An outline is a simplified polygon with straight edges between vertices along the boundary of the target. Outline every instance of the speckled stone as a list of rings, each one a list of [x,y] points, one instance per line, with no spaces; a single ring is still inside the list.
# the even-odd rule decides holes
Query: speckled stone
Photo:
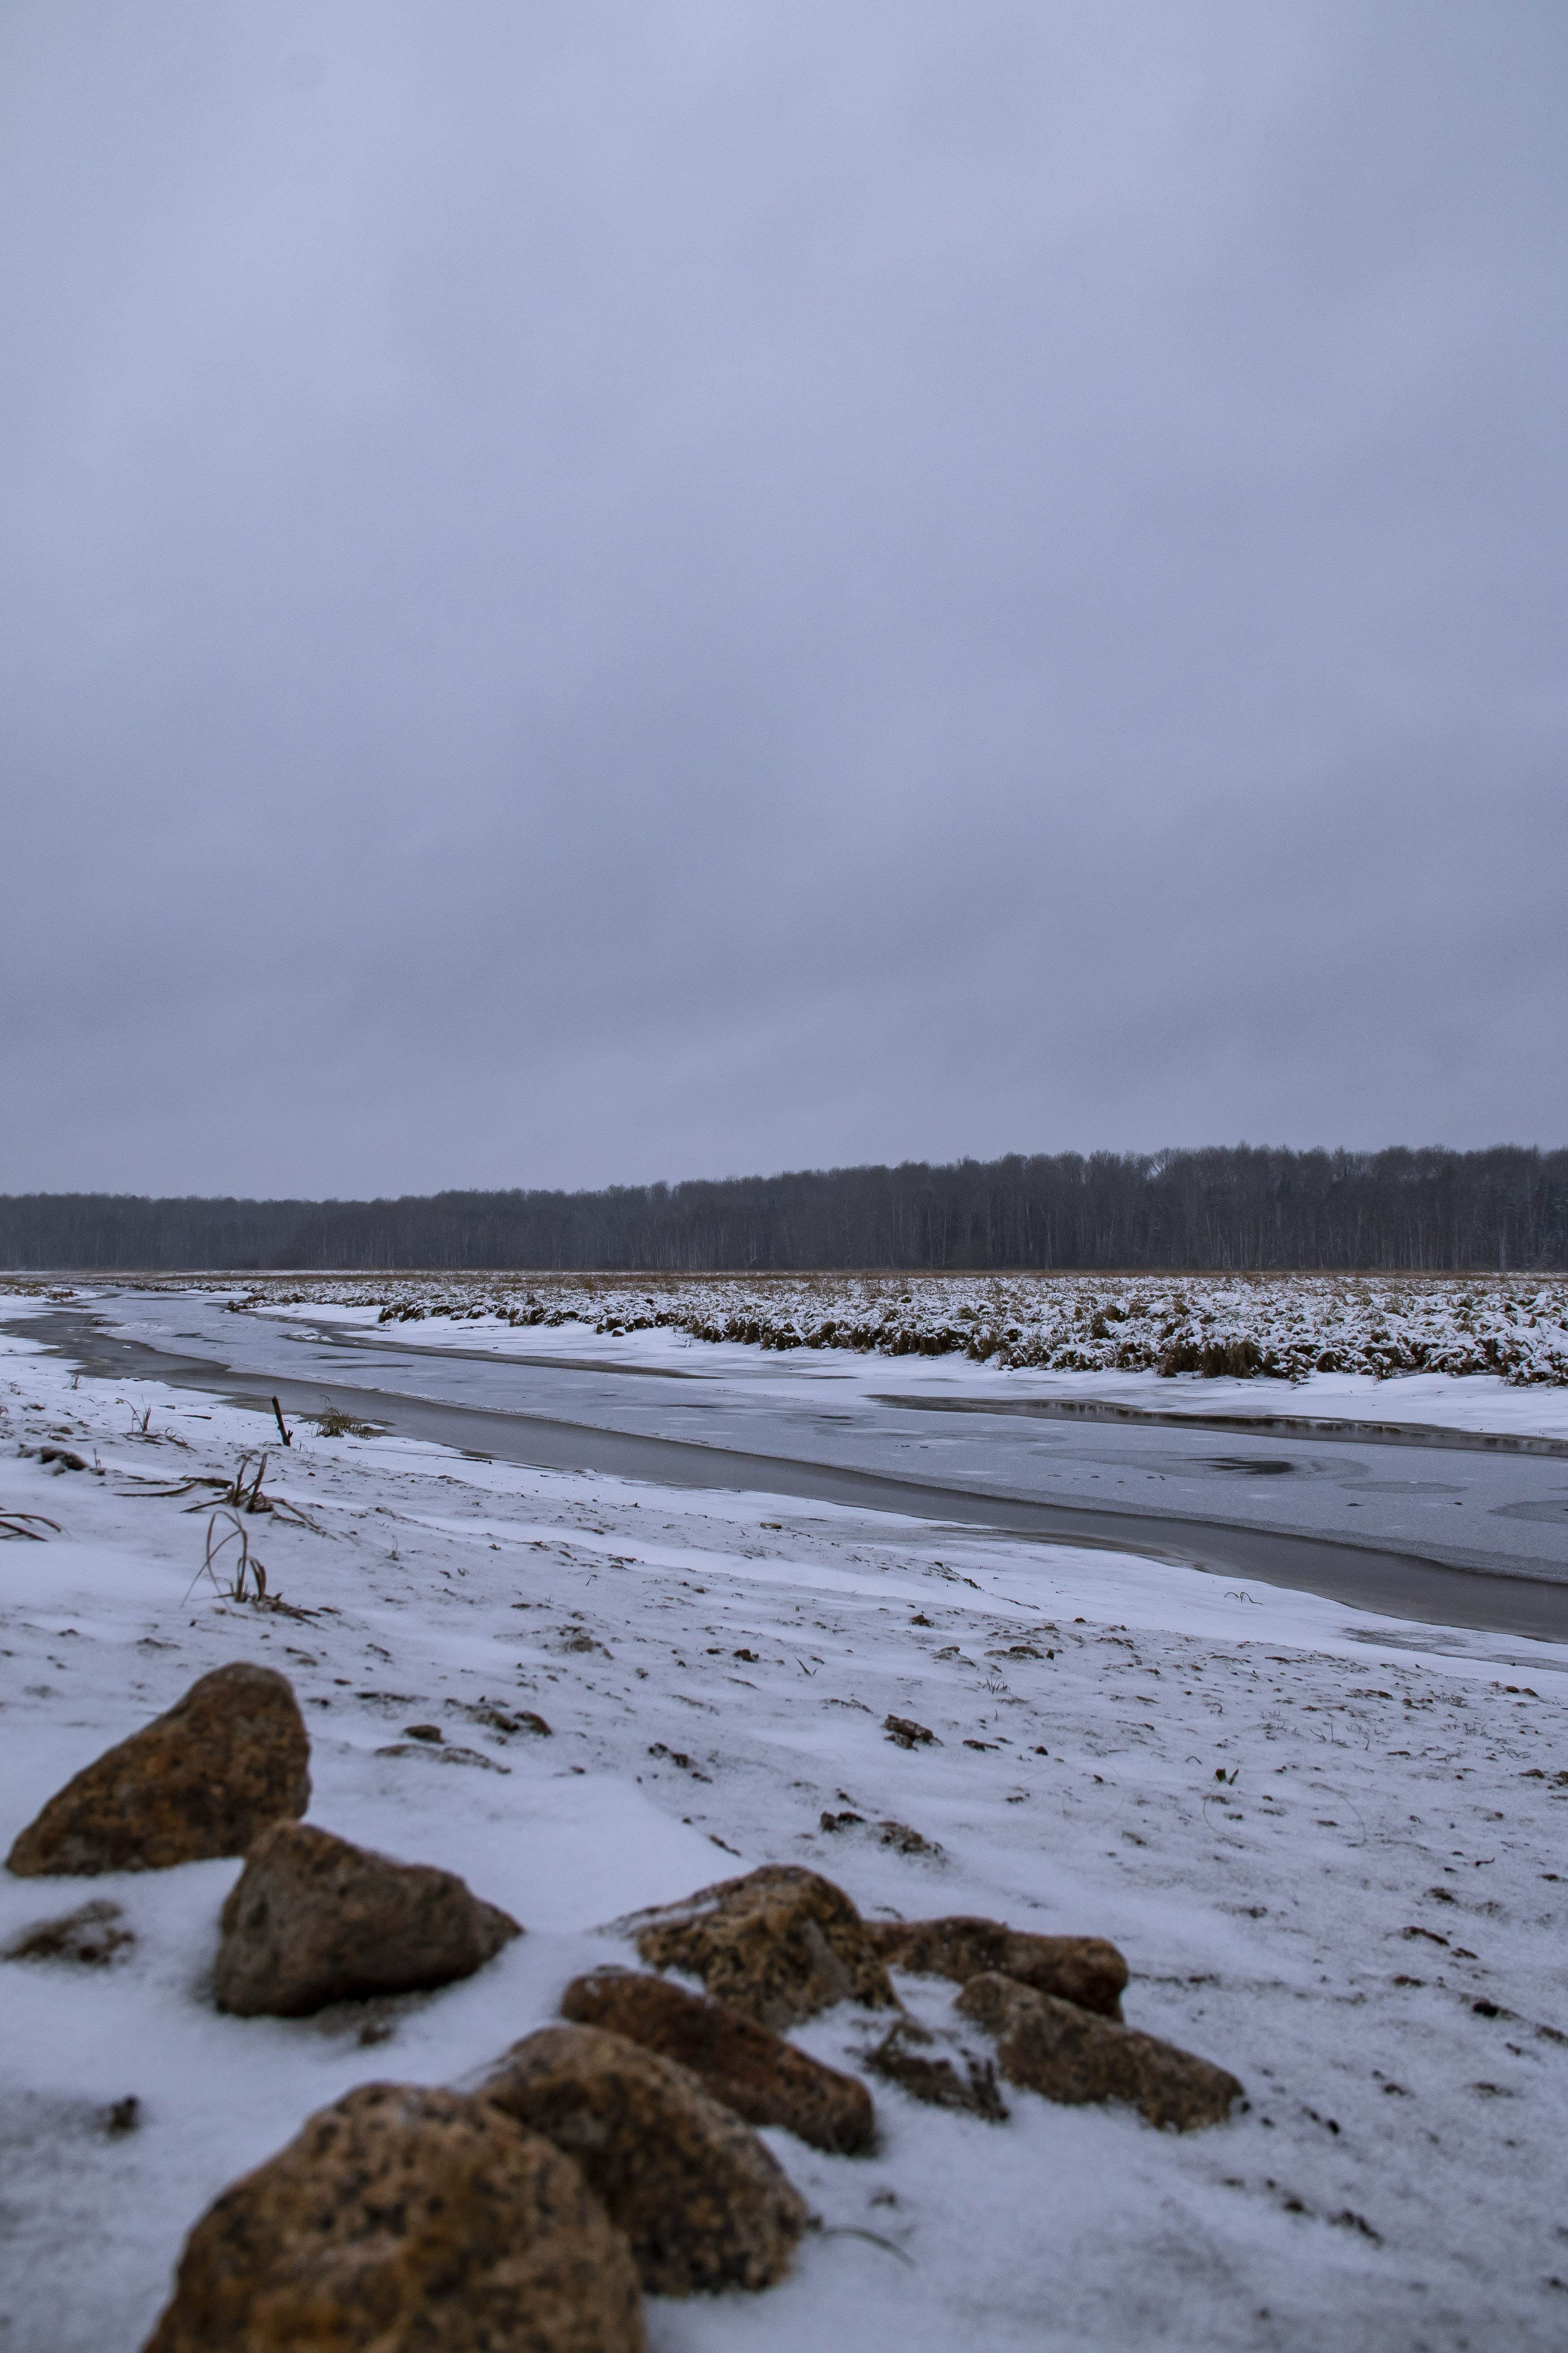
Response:
[[[1000,1975],[985,1974],[973,1979],[957,1999],[955,2009],[995,2037],[998,2067],[1005,2079],[1058,2103],[1079,2105],[1110,2101],[1131,2103],[1153,2125],[1185,2130],[1224,2122],[1244,2087],[1224,2069],[1173,2046]]]
[[[175,2291],[144,2353],[300,2353],[302,2347],[338,2348],[341,2353],[643,2353],[640,2293],[630,2253],[574,2164],[545,2139],[525,2133],[488,2101],[438,2090],[380,2084],[361,2087],[310,2118],[293,2143],[224,2192],[191,2232],[177,2271]]]
[[[1050,1936],[1019,1931],[985,1917],[955,1916],[912,1923],[867,1923],[867,1933],[874,1950],[889,1968],[939,1976],[963,1985],[981,1974],[997,1973],[1114,2020],[1121,2020],[1121,1996],[1128,1981],[1128,1966],[1115,1945],[1093,1936]]]
[[[574,1980],[561,2000],[562,2014],[574,2022],[606,2029],[688,2069],[721,2104],[752,2126],[782,2127],[811,2145],[835,2154],[851,2154],[868,2147],[876,2130],[873,2104],[865,2084],[812,2058],[731,2005],[698,1996],[660,1978],[610,1967]]]
[[[343,1999],[435,1988],[471,1975],[522,1930],[505,1912],[476,1897],[458,1875],[431,1866],[399,1862],[310,1825],[277,1822],[255,1842],[221,1913],[222,1938],[213,1977],[218,2008],[242,2015],[304,2016]]]
[[[805,2204],[757,2136],[683,2068],[614,2033],[586,2025],[543,2028],[512,2047],[484,2083],[482,2093],[525,2129],[542,2134],[575,2159],[615,2224],[626,2233],[645,2290],[675,2297],[731,2287],[763,2289],[781,2277],[809,2217]]]
[[[269,1821],[302,1816],[310,1801],[309,1738],[288,1678],[268,1668],[237,1662],[202,1677],[177,1704],[77,1774],[16,1838],[6,1866],[17,1875],[82,1875],[165,1868],[194,1861],[243,1853]]]
[[[649,1968],[697,1976],[712,1997],[726,2001],[764,2025],[780,2031],[847,1999],[873,2007],[895,2005],[894,1990],[854,1905],[834,1883],[812,1871],[788,1866],[765,1866],[742,1877],[721,1883],[633,1924],[638,1955]]]

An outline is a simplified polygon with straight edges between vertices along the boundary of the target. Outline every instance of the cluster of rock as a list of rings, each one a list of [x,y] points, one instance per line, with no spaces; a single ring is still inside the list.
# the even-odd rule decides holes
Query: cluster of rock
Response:
[[[81,1770],[14,1841],[6,1867],[19,1876],[92,1876],[243,1854],[246,1865],[222,1908],[214,1986],[218,2009],[241,2015],[306,2016],[339,2000],[435,1989],[472,1974],[522,1930],[507,1914],[476,1897],[455,1873],[377,1855],[300,1820],[310,1801],[309,1736],[289,1679],[270,1669],[239,1662],[201,1678],[174,1707]],[[106,1959],[132,1939],[118,1907],[96,1904],[28,1931],[10,1957]]]
[[[306,2342],[436,2353],[640,2353],[643,2296],[764,2289],[781,2277],[813,2217],[757,2129],[784,2129],[820,2150],[849,2157],[874,2145],[876,2115],[867,2086],[787,2042],[787,2030],[847,2000],[890,2021],[865,2068],[921,2099],[993,2119],[1006,2116],[996,2079],[1061,2102],[1131,2102],[1155,2124],[1185,2128],[1223,2120],[1242,2087],[1224,2071],[1123,2024],[1126,1963],[1103,1939],[1032,1936],[984,1918],[871,1924],[833,1883],[804,1868],[765,1867],[616,1924],[644,1966],[593,1970],[565,1989],[561,2022],[527,2035],[466,2089],[365,2084],[309,2119],[294,2141],[222,2195],[192,2232],[149,2353],[265,2353]],[[370,1852],[299,1819],[309,1801],[309,1738],[285,1677],[238,1664],[203,1678],[176,1707],[79,1774],[16,1840],[8,1867],[23,1875],[89,1875],[243,1853],[245,1867],[224,1905],[213,1988],[218,2008],[240,2015],[306,2016],[337,2002],[447,1985],[480,1968],[522,1929],[450,1873]],[[118,1907],[99,1901],[24,1932],[6,1957],[107,1962],[133,1939]],[[950,2030],[922,2028],[901,2005],[889,1970],[943,1978],[960,1987]]]
[[[910,1924],[865,1922],[844,1893],[814,1872],[771,1865],[622,1923],[648,1968],[696,1976],[717,2001],[779,2031],[845,2000],[900,2013],[866,2063],[918,2097],[996,2117],[1005,2114],[994,2087],[994,2075],[1062,2104],[1128,2102],[1158,2126],[1187,2129],[1224,2119],[1243,2088],[1226,2070],[1125,2025],[1120,2004],[1129,1974],[1123,1956],[1103,1938],[1032,1935],[984,1918],[957,1917]],[[903,2013],[889,1969],[943,1978],[961,1987],[953,2013],[995,2039],[994,2053],[974,2054],[955,2027],[948,2038],[964,2063],[969,2082],[944,2052],[925,2056],[939,2037]]]

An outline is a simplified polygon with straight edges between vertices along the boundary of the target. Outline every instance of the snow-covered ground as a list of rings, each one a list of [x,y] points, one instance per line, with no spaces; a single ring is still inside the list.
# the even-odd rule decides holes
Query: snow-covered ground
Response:
[[[410,1442],[297,1436],[267,1475],[323,1533],[257,1517],[246,1528],[290,1616],[226,1599],[198,1579],[207,1514],[137,1491],[166,1473],[226,1472],[268,1438],[256,1415],[183,1390],[81,1378],[17,1339],[0,1343],[0,1506],[59,1523],[0,1546],[4,1841],[70,1773],[233,1657],[273,1662],[293,1677],[313,1738],[311,1820],[393,1853],[454,1867],[530,1931],[470,1982],[365,2014],[294,2022],[219,2017],[205,1980],[233,1862],[91,1882],[0,1881],[0,1937],[97,1894],[122,1903],[139,1942],[111,1968],[5,1963],[5,2353],[133,2353],[153,2323],[185,2231],[216,2190],[357,2081],[462,2081],[552,2012],[569,1977],[625,1949],[594,1932],[604,1921],[765,1861],[805,1861],[840,1882],[869,1915],[984,1912],[1028,1927],[1110,1935],[1130,1957],[1129,2019],[1231,2066],[1252,2102],[1228,2126],[1179,2139],[1123,2113],[1062,2110],[1019,2093],[1003,2126],[924,2109],[877,2085],[883,2144],[873,2158],[838,2160],[768,2136],[827,2226],[771,2294],[648,2307],[653,2353],[795,2352],[842,2335],[867,2348],[1287,2348],[1293,2352],[1560,2346],[1568,2328],[1568,2242],[1559,2123],[1568,2080],[1566,1654],[1553,1647],[1400,1624],[1125,1556],[1009,1543],[770,1496],[714,1496],[481,1462]],[[539,1710],[554,1736],[500,1740],[464,1714],[483,1700]],[[801,2031],[806,2048],[851,2066],[869,2031],[844,2011]],[[930,1725],[942,1745],[906,1752],[881,1735],[889,1711]],[[104,1472],[56,1472],[18,1448],[69,1445]],[[940,1854],[879,1842],[883,1818],[910,1826]],[[907,1981],[911,2004],[939,2019],[952,1989]],[[138,2128],[107,2131],[110,2104],[136,2096]],[[446,1726],[447,1750],[400,1738],[430,1720]],[[865,1827],[823,1831],[822,1812],[862,1814]],[[995,1377],[952,1357],[931,1371]],[[667,1329],[633,1345],[690,1346]]]
[[[304,1297],[376,1305],[387,1322],[456,1314],[475,1321],[497,1316],[531,1329],[573,1319],[602,1333],[675,1328],[709,1342],[732,1341],[775,1348],[837,1347],[887,1356],[965,1356],[978,1362],[1068,1372],[1258,1377],[1299,1384],[1315,1374],[1494,1374],[1513,1384],[1568,1385],[1568,1277],[1549,1275],[1447,1277],[1197,1272],[1184,1275],[964,1274],[653,1277],[548,1275],[304,1279]],[[299,1280],[282,1276],[256,1286],[258,1300],[300,1293]]]

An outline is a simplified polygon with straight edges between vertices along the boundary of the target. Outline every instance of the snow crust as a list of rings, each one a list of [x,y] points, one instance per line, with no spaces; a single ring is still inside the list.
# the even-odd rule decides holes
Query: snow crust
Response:
[[[5,2330],[7,2353],[132,2353],[153,2323],[186,2230],[221,2187],[290,2137],[308,2113],[363,2080],[464,2081],[552,2012],[570,1976],[626,1951],[600,1924],[764,1861],[808,1862],[882,1917],[981,1911],[1026,1927],[1110,1935],[1131,1962],[1128,2019],[1231,2066],[1252,2105],[1225,2128],[1177,2138],[1125,2113],[1058,2109],[1020,2092],[1000,2127],[923,2109],[879,2084],[879,2151],[840,2160],[768,2137],[826,2224],[775,2292],[648,2306],[654,2353],[785,2352],[846,2336],[872,2353],[979,2348],[1557,2347],[1568,2311],[1568,2237],[1559,2152],[1568,2043],[1563,1948],[1568,1697],[1560,1648],[1380,1620],[1269,1587],[1249,1591],[1134,1556],[1018,1543],[775,1497],[715,1495],[477,1461],[415,1442],[296,1436],[287,1455],[257,1414],[186,1391],[81,1378],[16,1339],[0,1342],[0,1508],[47,1515],[47,1541],[0,1544],[0,1835],[6,1842],[68,1775],[235,1656],[277,1664],[293,1678],[313,1736],[311,1820],[396,1855],[455,1867],[529,1931],[466,1986],[302,2022],[222,2018],[207,1981],[232,1862],[89,1881],[0,1881],[0,1938],[96,1895],[122,1903],[139,1943],[113,1968],[5,1962]],[[137,1491],[171,1472],[225,1472],[268,1444],[268,1489],[292,1499],[324,1533],[260,1517],[247,1527],[292,1617],[226,1599],[198,1578],[206,1514]],[[839,2010],[798,2036],[834,2064],[857,2065],[868,2024]],[[482,1701],[539,1710],[554,1736],[501,1738],[464,1712]],[[941,1745],[905,1752],[881,1735],[885,1714],[916,1717]],[[57,1473],[17,1448],[68,1444],[103,1470]],[[906,1979],[911,2007],[940,2024],[953,1989]],[[908,1824],[940,1853],[879,1843],[881,1820]],[[479,1763],[401,1738],[424,1721]],[[135,2095],[139,2128],[108,2131],[110,2104]],[[824,1831],[823,1812],[861,1814],[863,1826]]]

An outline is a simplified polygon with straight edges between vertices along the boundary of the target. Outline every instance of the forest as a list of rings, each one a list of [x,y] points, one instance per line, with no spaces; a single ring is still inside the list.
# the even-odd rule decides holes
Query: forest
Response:
[[[1244,1145],[1137,1154],[1009,1155],[991,1162],[918,1163],[585,1190],[453,1191],[394,1199],[309,1201],[62,1194],[0,1196],[0,1266],[19,1271],[478,1269],[685,1272],[830,1270],[1344,1270],[1477,1272],[1568,1267],[1568,1151],[1519,1147],[1298,1151]]]

